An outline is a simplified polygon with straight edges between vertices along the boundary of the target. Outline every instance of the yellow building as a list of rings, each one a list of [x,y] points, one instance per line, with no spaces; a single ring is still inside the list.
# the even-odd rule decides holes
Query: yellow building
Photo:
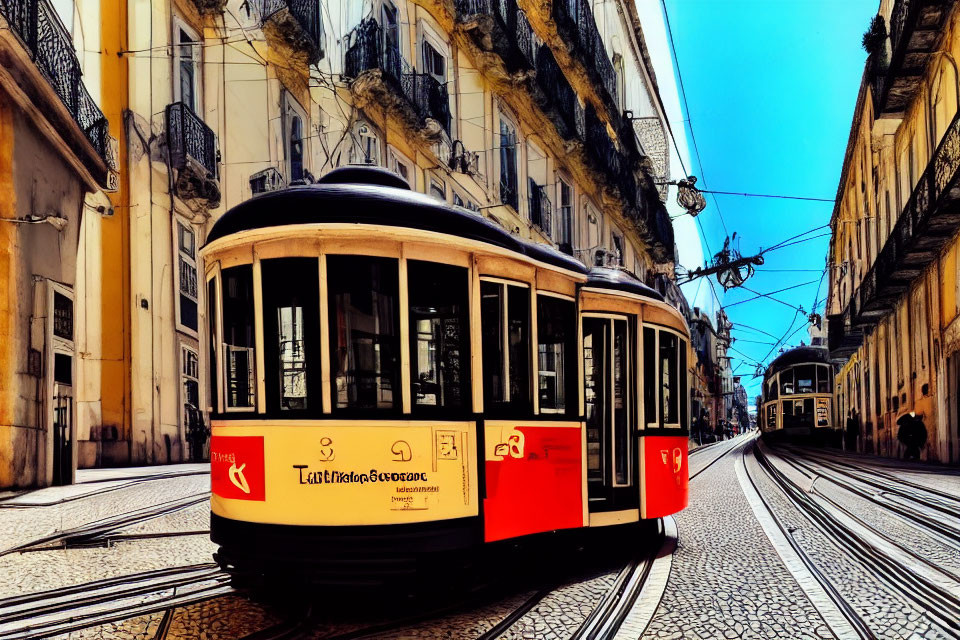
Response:
[[[86,318],[77,338],[84,344],[78,369],[77,430],[79,467],[175,462],[204,455],[203,441],[191,442],[191,423],[210,410],[206,325],[216,307],[207,297],[197,252],[213,222],[224,210],[265,191],[308,182],[346,164],[377,164],[398,173],[415,189],[493,220],[517,234],[551,244],[589,264],[619,264],[652,285],[658,276],[674,278],[674,232],[663,204],[669,175],[666,122],[633,2],[464,0],[153,0],[149,3],[103,0],[102,62],[104,107],[119,145],[120,178],[110,218],[96,219],[82,229],[80,245],[86,273],[77,311]]]
[[[838,413],[842,425],[854,410],[861,425],[861,450],[889,456],[903,455],[897,439],[897,419],[910,411],[922,417],[929,437],[922,458],[947,462],[960,462],[958,399],[960,388],[957,257],[960,202],[956,188],[960,170],[960,119],[956,118],[960,86],[956,61],[960,56],[957,3],[949,0],[883,0],[866,44],[871,49],[863,75],[831,223],[832,235],[829,258],[828,343],[832,359],[840,365],[836,388]]]
[[[115,141],[110,138],[109,124],[99,106],[99,58],[76,53],[99,48],[100,1],[94,0],[50,2],[46,0],[0,0],[0,488],[71,483],[77,455],[75,399],[80,391],[78,359],[82,357],[83,343],[81,336],[83,321],[77,302],[83,288],[84,257],[78,250],[82,229],[113,210],[102,190],[116,188]]]

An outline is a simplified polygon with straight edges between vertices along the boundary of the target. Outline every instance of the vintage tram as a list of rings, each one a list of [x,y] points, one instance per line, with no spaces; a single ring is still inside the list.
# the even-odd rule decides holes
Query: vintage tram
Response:
[[[839,440],[839,425],[834,415],[833,399],[834,367],[829,361],[828,350],[822,346],[799,346],[786,351],[773,360],[766,370],[763,381],[761,414],[758,418],[763,436],[767,439],[782,439],[823,444],[833,444]]]
[[[381,565],[415,567],[420,558],[548,532],[629,524],[677,512],[687,505],[688,396],[689,334],[683,317],[656,292],[622,270],[586,267],[546,245],[524,241],[477,214],[410,191],[402,179],[382,169],[351,167],[334,170],[315,184],[260,195],[232,209],[216,222],[201,253],[205,267],[210,368],[211,450],[211,535],[220,565],[236,575],[304,573],[317,580],[343,580]]]

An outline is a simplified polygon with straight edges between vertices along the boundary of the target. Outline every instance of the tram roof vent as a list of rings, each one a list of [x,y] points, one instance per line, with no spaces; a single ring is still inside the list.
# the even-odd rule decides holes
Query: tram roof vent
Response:
[[[373,166],[354,165],[341,167],[334,169],[317,180],[317,184],[360,184],[384,186],[410,190],[409,184],[400,176],[384,168]]]

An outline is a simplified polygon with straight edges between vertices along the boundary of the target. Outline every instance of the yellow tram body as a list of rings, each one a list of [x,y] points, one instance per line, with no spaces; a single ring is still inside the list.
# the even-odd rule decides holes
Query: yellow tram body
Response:
[[[689,335],[682,315],[625,271],[589,270],[563,253],[519,240],[480,217],[405,190],[396,177],[375,169],[347,169],[328,173],[322,184],[260,196],[225,214],[201,251],[210,301],[207,330],[210,352],[212,532],[222,566],[236,572],[262,573],[359,556],[409,554],[461,548],[550,531],[635,522],[676,512],[686,506]]]
[[[800,346],[785,352],[776,358],[766,370],[763,383],[761,413],[758,420],[761,431],[767,438],[784,438],[830,442],[838,442],[840,426],[834,412],[833,388],[835,371],[829,360],[827,349],[821,346]]]

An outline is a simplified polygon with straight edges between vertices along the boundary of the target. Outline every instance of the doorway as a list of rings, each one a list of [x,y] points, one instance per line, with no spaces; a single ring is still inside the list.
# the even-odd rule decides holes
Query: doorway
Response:
[[[583,323],[584,383],[585,401],[588,497],[590,511],[595,512],[639,508],[639,494],[636,488],[637,458],[637,443],[631,427],[635,418],[632,410],[635,405],[635,359],[633,346],[635,342],[635,323],[625,317],[614,316],[584,315]]]

